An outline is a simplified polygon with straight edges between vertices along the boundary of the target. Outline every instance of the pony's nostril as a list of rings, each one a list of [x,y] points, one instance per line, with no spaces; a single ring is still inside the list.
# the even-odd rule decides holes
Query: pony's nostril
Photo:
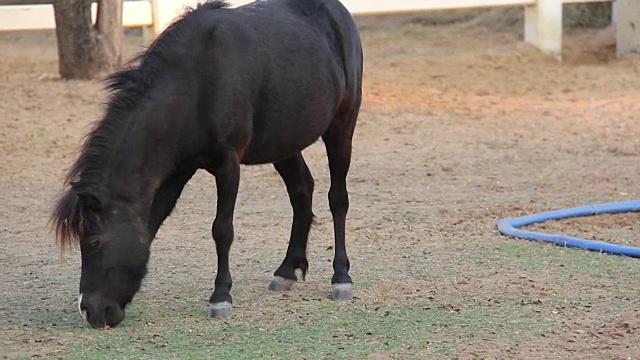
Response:
[[[125,316],[125,309],[116,302],[111,299],[100,296],[97,294],[90,294],[84,297],[83,301],[78,306],[79,313],[85,325],[95,328],[113,327],[121,322]]]

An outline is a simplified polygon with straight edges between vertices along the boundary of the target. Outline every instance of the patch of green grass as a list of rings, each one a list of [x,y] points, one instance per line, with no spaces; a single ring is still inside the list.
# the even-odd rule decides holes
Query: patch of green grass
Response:
[[[240,314],[226,321],[208,319],[197,309],[190,307],[176,312],[166,308],[151,309],[161,323],[142,319],[135,307],[122,325],[109,331],[81,329],[48,334],[53,337],[65,337],[65,350],[57,354],[67,359],[210,358],[241,359],[271,358],[286,359],[325,359],[346,358],[359,359],[373,353],[382,353],[392,356],[403,353],[423,357],[429,354],[444,355],[452,352],[459,341],[472,341],[479,335],[502,339],[527,336],[526,331],[516,335],[517,331],[535,325],[530,320],[514,319],[498,308],[476,307],[457,312],[448,309],[430,308],[415,303],[408,307],[405,303],[393,301],[374,308],[369,308],[357,300],[350,302],[337,302],[323,300],[309,303],[302,307],[297,304],[295,311],[284,309],[274,311],[271,318],[264,316],[254,318]]]
[[[501,349],[528,343],[545,342],[544,336],[556,336],[566,332],[564,319],[571,314],[605,321],[636,307],[637,290],[640,286],[640,264],[637,260],[516,240],[500,239],[460,239],[446,244],[452,251],[445,253],[409,253],[388,263],[369,264],[365,276],[357,276],[356,299],[348,302],[332,302],[319,287],[325,286],[326,277],[312,277],[288,294],[268,292],[260,280],[246,280],[234,288],[234,298],[237,302],[233,318],[226,321],[206,318],[206,290],[197,296],[163,297],[156,291],[143,292],[128,310],[126,320],[119,326],[109,331],[82,329],[73,304],[64,306],[66,313],[55,308],[13,306],[5,318],[11,319],[11,333],[0,332],[0,345],[9,344],[4,350],[12,356],[33,355],[79,359],[215,358],[226,359],[363,359],[373,354],[405,359],[449,358],[463,351],[481,351],[491,344],[493,354],[499,354]],[[621,278],[626,286],[619,286]]]
[[[510,318],[502,309],[486,307],[469,308],[459,312],[446,308],[432,308],[418,302],[392,301],[373,307],[360,300],[349,302],[335,302],[327,299],[300,303],[291,303],[292,309],[280,308],[267,315],[255,316],[240,311],[227,321],[206,318],[199,304],[189,303],[177,311],[165,306],[155,307],[149,304],[139,304],[133,306],[123,324],[108,331],[87,329],[70,326],[42,328],[31,326],[31,338],[36,340],[29,353],[71,359],[211,358],[232,359],[332,359],[339,358],[360,359],[374,353],[396,357],[417,356],[427,359],[430,354],[445,355],[454,352],[457,342],[473,341],[480,333],[495,339],[503,338],[526,337],[527,331],[517,336],[515,330],[531,326],[530,321]],[[63,342],[61,349],[45,351],[46,345]],[[36,349],[41,341],[45,341],[43,352]],[[41,317],[40,322],[48,322]],[[270,304],[276,308],[278,304]]]
[[[619,279],[623,267],[625,273],[631,272],[640,276],[640,262],[632,258],[598,253],[581,249],[571,248],[564,248],[540,242],[517,239],[507,239],[506,241],[495,246],[470,248],[465,252],[469,259],[481,262],[489,258],[495,265],[514,265],[533,273],[538,273],[553,270],[559,270],[581,274],[591,274],[609,279]]]

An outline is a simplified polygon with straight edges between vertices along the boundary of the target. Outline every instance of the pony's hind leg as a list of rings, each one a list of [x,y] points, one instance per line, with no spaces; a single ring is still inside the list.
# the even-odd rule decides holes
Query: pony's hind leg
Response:
[[[217,272],[214,291],[209,301],[209,317],[230,317],[232,312],[232,299],[230,292],[232,285],[232,280],[229,267],[229,254],[234,235],[233,218],[235,204],[237,196],[240,176],[239,160],[235,153],[230,153],[226,157],[220,167],[216,168],[214,174],[216,179],[217,193],[217,210],[215,219],[212,228],[212,234],[216,244],[217,260]]]
[[[314,180],[300,152],[294,156],[278,162],[273,165],[284,180],[293,210],[293,220],[289,244],[285,258],[274,274],[273,278],[269,284],[268,289],[276,291],[287,291],[297,281],[296,270],[301,270],[303,280],[308,269],[307,250],[308,236],[313,219],[312,204],[312,198],[314,186]]]
[[[335,250],[333,262],[334,273],[331,281],[332,285],[332,297],[336,300],[351,299],[353,295],[352,280],[349,274],[350,265],[346,250],[345,237],[346,216],[349,208],[349,201],[346,184],[346,178],[350,166],[352,147],[352,138],[358,112],[356,107],[356,110],[337,116],[323,136],[328,158],[331,182],[328,198],[334,226]]]

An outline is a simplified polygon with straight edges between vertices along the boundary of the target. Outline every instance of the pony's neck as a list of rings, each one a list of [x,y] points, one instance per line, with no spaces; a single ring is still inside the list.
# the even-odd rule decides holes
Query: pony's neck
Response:
[[[139,206],[145,210],[153,199],[157,189],[170,173],[177,162],[177,152],[179,138],[175,135],[180,133],[178,127],[181,122],[176,120],[173,114],[179,113],[170,100],[146,110],[133,110],[127,122],[127,128],[119,146],[114,146],[111,165],[105,172],[102,181],[104,190],[107,196],[114,200],[124,203],[128,206]]]

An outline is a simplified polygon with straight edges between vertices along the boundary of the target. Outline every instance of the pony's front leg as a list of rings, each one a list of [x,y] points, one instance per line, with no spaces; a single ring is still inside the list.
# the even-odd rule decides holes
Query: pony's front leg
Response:
[[[240,171],[238,158],[236,154],[232,153],[227,155],[222,164],[215,170],[214,174],[216,178],[217,192],[217,211],[215,220],[212,227],[212,233],[216,246],[218,269],[215,281],[215,286],[214,291],[209,301],[209,316],[226,318],[231,316],[232,312],[232,299],[230,293],[232,285],[232,280],[229,267],[229,254],[234,235],[233,220],[234,209],[238,191]]]
[[[186,184],[194,174],[196,170],[195,168],[178,168],[163,182],[157,190],[151,205],[148,226],[149,232],[151,236],[151,240],[153,240],[163,222],[170,214],[174,208],[178,199]]]

